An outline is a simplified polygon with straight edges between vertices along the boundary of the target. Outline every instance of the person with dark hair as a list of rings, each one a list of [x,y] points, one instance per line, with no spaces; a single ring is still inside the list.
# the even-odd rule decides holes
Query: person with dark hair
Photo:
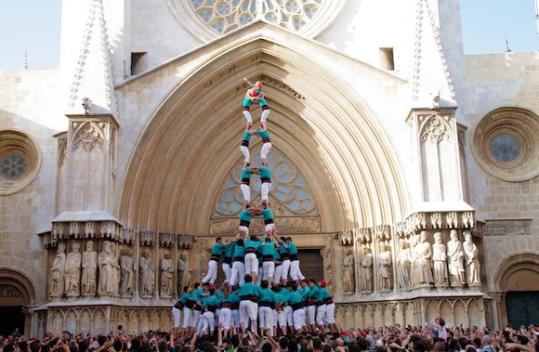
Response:
[[[251,275],[253,282],[257,282],[258,268],[258,261],[257,254],[262,243],[256,235],[250,235],[249,239],[245,241],[245,252],[244,261],[245,273]]]
[[[239,312],[240,326],[242,331],[246,331],[249,326],[251,331],[256,332],[257,330],[258,301],[260,297],[260,288],[252,282],[252,277],[247,273],[244,278],[244,284],[240,285],[238,293],[240,299]]]
[[[261,285],[260,294],[260,298],[258,304],[259,308],[258,309],[260,329],[260,335],[273,336],[273,309],[275,305],[275,297],[274,293],[270,287],[269,289],[269,282],[266,280],[262,280]]]
[[[230,280],[232,269],[232,264],[233,252],[235,244],[235,241],[230,241],[229,239],[225,244],[224,251],[223,249],[223,254],[222,269],[225,275],[225,282],[230,282]]]
[[[298,249],[294,242],[293,242],[291,237],[287,237],[286,240],[288,251],[290,258],[290,275],[291,279],[295,281],[304,280],[305,278],[302,273],[300,268],[300,264],[298,254]]]
[[[304,301],[304,297],[301,291],[299,290],[296,282],[292,282],[291,285],[291,291],[290,289],[288,300],[293,312],[293,326],[296,334],[301,334],[303,330],[305,323],[305,316],[303,303]]]
[[[213,246],[211,250],[211,257],[208,263],[208,269],[207,273],[202,280],[202,283],[209,283],[213,284],[217,278],[218,263],[220,259],[224,252],[225,247],[223,243],[221,237],[217,237],[216,242]]]
[[[238,235],[233,249],[232,258],[232,268],[230,278],[228,284],[232,286],[238,284],[242,285],[244,281],[245,271],[244,261],[245,251],[245,246],[244,239]]]
[[[286,238],[284,237],[276,237],[277,240],[280,246],[279,247],[279,254],[282,262],[281,267],[281,283],[285,285],[287,284],[290,267],[291,263],[289,253],[288,246],[286,242]]]

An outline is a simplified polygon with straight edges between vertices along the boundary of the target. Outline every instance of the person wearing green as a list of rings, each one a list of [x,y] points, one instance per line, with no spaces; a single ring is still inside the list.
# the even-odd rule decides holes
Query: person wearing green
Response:
[[[260,179],[261,183],[261,200],[264,207],[268,207],[270,206],[269,199],[269,193],[271,189],[271,185],[272,175],[270,169],[266,166],[262,166],[259,170]]]
[[[272,284],[275,268],[275,264],[274,259],[277,252],[276,249],[276,244],[274,240],[273,236],[269,237],[265,237],[261,246],[261,251],[263,263],[262,264],[262,279],[268,281],[270,286]]]
[[[275,302],[276,306],[277,314],[278,325],[281,331],[282,335],[287,335],[287,326],[291,326],[293,325],[288,323],[292,321],[292,310],[288,302],[289,290],[281,286],[277,286],[275,290],[276,290],[275,295]]]
[[[334,318],[334,305],[332,297],[326,287],[327,286],[326,282],[323,280],[319,282],[319,287],[316,298],[317,311],[316,314],[316,322],[318,326],[322,329],[326,326],[335,323]],[[329,310],[327,309],[329,305]]]
[[[258,262],[257,253],[261,244],[260,240],[258,239],[256,235],[251,235],[249,239],[245,243],[245,257],[244,259],[245,273],[250,275],[256,283],[258,272]]]
[[[245,272],[244,261],[245,251],[244,240],[238,236],[233,248],[232,257],[232,268],[229,282],[228,282],[230,286],[236,285],[238,282],[242,285]]]
[[[232,262],[233,253],[235,242],[235,241],[228,240],[225,245],[225,247],[223,253],[224,257],[223,255],[222,269],[225,275],[225,282],[229,282],[230,280],[231,273],[232,267],[231,268]]]
[[[292,282],[290,288],[291,288],[288,299],[293,312],[293,324],[296,334],[300,334],[304,326],[305,319],[304,312],[304,297],[302,291],[298,287],[296,282]]]
[[[247,273],[244,278],[244,284],[240,285],[238,292],[239,298],[240,298],[239,313],[240,324],[242,331],[245,331],[249,325],[252,332],[256,332],[257,330],[258,301],[261,294],[260,287],[256,285],[252,282],[252,277]]]
[[[298,256],[298,249],[294,242],[293,242],[291,237],[287,237],[286,240],[287,245],[290,258],[290,276],[292,280],[296,281],[305,280],[305,278],[302,273],[300,269],[300,264]]]
[[[252,174],[258,172],[257,168],[246,165],[242,170],[240,176],[241,179],[240,190],[244,199],[244,204],[247,209],[243,209],[249,214],[244,214],[244,220],[248,220],[249,223],[251,218],[247,219],[247,215],[251,215],[248,210],[251,201],[250,188],[250,179]],[[240,212],[240,222],[242,219],[242,215]],[[249,227],[249,225],[246,226]]]
[[[263,85],[262,81],[258,81],[254,84],[253,84],[244,78],[244,81],[248,83],[249,87],[243,99],[242,104],[242,113],[246,121],[247,127],[249,129],[252,125],[252,118],[249,110],[252,103],[258,103],[262,110],[261,119],[261,125],[263,128],[267,128],[267,120],[270,114],[270,110],[266,100],[265,95],[262,89]]]
[[[309,279],[308,282],[309,287],[309,291],[306,298],[306,323],[310,326],[313,331],[316,325],[316,300],[318,293],[319,288],[316,284],[316,281],[313,279]]]
[[[263,141],[263,144],[260,151],[261,163],[263,167],[267,167],[268,165],[268,156],[270,152],[272,147],[271,138],[270,134],[268,130],[264,128],[265,129],[256,129],[256,132]]]
[[[219,327],[224,330],[226,336],[230,335],[229,332],[233,324],[232,313],[234,308],[237,303],[238,305],[240,301],[236,291],[234,290],[225,288],[224,297],[223,295],[222,304],[219,313]]]
[[[275,233],[275,227],[273,211],[268,207],[264,206],[262,213],[265,226],[264,233],[266,237],[270,237],[274,235]]]
[[[223,254],[226,246],[222,242],[222,238],[218,237],[215,244],[211,250],[211,258],[208,264],[208,271],[202,280],[202,283],[208,283],[214,284],[217,278],[218,263],[220,258]]]
[[[249,145],[252,134],[252,133],[251,129],[247,129],[243,132],[242,141],[240,146],[240,150],[244,157],[244,167],[248,167],[250,164],[250,156]]]
[[[273,309],[275,305],[275,296],[273,291],[269,286],[269,282],[266,280],[262,280],[260,288],[260,296],[258,304],[258,313],[259,319],[258,319],[261,332],[261,335],[272,336],[273,324]]]
[[[249,235],[249,231],[250,223],[252,218],[252,214],[248,206],[241,211],[239,215],[240,223],[239,228],[240,236],[247,236]]]
[[[203,313],[200,319],[197,330],[197,335],[200,336],[201,334],[208,335],[213,335],[215,327],[215,314],[220,304],[220,299],[216,293],[215,286],[211,284],[208,290],[207,295],[201,298]]]

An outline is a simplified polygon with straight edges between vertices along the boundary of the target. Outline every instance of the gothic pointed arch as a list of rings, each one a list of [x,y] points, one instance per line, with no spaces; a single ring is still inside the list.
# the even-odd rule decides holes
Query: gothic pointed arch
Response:
[[[209,234],[209,221],[215,210],[214,206],[221,195],[223,182],[229,177],[231,169],[240,156],[239,147],[243,125],[240,102],[246,87],[241,78],[263,79],[271,108],[270,126],[273,144],[289,159],[293,161],[307,182],[320,217],[320,231],[325,232],[364,226],[395,223],[406,215],[407,194],[395,154],[367,105],[343,82],[314,62],[293,49],[293,45],[285,46],[266,38],[260,37],[229,46],[197,67],[168,95],[157,109],[139,140],[128,166],[120,202],[120,218],[129,228],[156,229],[181,233]],[[253,115],[258,116],[259,110],[253,109]]]

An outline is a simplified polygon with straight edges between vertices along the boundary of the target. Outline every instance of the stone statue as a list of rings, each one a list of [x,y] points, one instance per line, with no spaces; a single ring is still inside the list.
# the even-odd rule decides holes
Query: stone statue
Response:
[[[161,273],[161,279],[160,296],[164,298],[168,298],[172,297],[173,292],[173,267],[172,260],[169,253],[165,253],[163,258],[161,260],[161,267],[160,265]]]
[[[133,273],[134,270],[133,259],[129,250],[126,250],[120,257],[120,268],[121,272],[120,289],[120,294],[124,296],[128,296],[132,295],[133,291],[134,274]]]
[[[64,277],[66,258],[65,250],[65,246],[62,242],[58,244],[57,252],[52,264],[50,273],[49,288],[49,297],[60,297],[63,295],[64,285]]]
[[[416,267],[415,265],[417,280],[417,284],[420,286],[427,286],[433,283],[432,266],[431,268],[432,250],[431,245],[428,241],[428,235],[427,231],[422,230],[420,234],[419,242],[416,246],[417,250],[416,255]]]
[[[178,267],[177,278],[178,292],[183,292],[184,287],[188,286],[190,284],[191,276],[191,270],[188,262],[185,255],[181,254],[178,259]]]
[[[406,289],[410,288],[410,250],[407,246],[407,242],[405,238],[401,238],[399,242],[400,248],[398,253],[397,272],[397,282],[398,286],[402,289]]]
[[[86,243],[86,249],[82,256],[82,267],[81,290],[83,296],[95,296],[96,292],[97,255],[97,253],[94,249],[94,243],[90,241]]]
[[[153,270],[153,266],[151,262],[151,256],[148,252],[144,252],[139,260],[140,276],[140,284],[141,296],[146,297],[153,296],[154,291],[155,275]]]
[[[442,242],[442,235],[440,232],[436,232],[433,237],[434,238],[433,251],[433,256],[434,282],[435,286],[443,288],[448,286],[447,256],[446,251],[446,246]]]
[[[80,293],[79,284],[80,280],[81,268],[81,261],[80,244],[77,242],[73,242],[71,251],[67,255],[65,267],[65,290],[66,296],[71,297],[78,297]]]
[[[372,292],[372,279],[373,275],[372,272],[373,260],[370,248],[364,246],[363,253],[360,264],[361,269],[360,274],[360,290],[363,292]]]
[[[378,259],[378,271],[380,287],[380,291],[387,291],[391,290],[392,286],[392,259],[391,246],[387,243],[382,242]]]
[[[480,265],[478,255],[479,257],[479,251],[476,245],[474,244],[471,233],[470,231],[465,231],[463,232],[465,240],[463,244],[464,255],[466,264],[466,274],[467,284],[471,287],[476,286],[480,286],[481,282],[480,277]]]
[[[355,291],[354,266],[354,256],[350,250],[347,255],[343,259],[343,291],[346,293],[352,293]]]
[[[99,295],[104,296],[117,295],[119,286],[119,272],[120,270],[113,243],[109,241],[105,241],[103,244],[103,251],[99,253],[98,257],[99,273]]]
[[[409,252],[410,256],[409,260],[410,264],[410,281],[411,287],[414,287],[418,285],[417,268],[417,252],[418,236],[414,234],[412,234],[409,239]]]
[[[465,271],[463,262],[464,254],[462,243],[458,240],[458,234],[456,230],[450,230],[450,241],[447,242],[447,249],[449,272],[450,283],[451,287],[462,287],[465,281]]]

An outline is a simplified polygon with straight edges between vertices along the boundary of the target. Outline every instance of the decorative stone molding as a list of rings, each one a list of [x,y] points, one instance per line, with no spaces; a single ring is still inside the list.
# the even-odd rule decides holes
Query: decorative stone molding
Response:
[[[449,124],[449,119],[452,117],[448,115],[428,114],[426,115],[419,115],[420,125],[420,138],[421,142],[425,142],[438,143],[444,139],[451,139],[451,133],[450,135],[451,127]]]
[[[492,111],[482,118],[474,130],[471,144],[474,157],[483,170],[493,176],[502,180],[515,182],[529,180],[539,175],[539,116],[529,110],[511,107],[504,107]]]
[[[37,143],[28,134],[21,131],[11,129],[9,130],[0,130],[0,195],[9,195],[21,191],[34,180],[40,167],[41,161],[41,155]]]
[[[67,157],[67,132],[63,132],[56,135],[55,136],[57,139],[58,156],[57,160],[57,164],[58,168],[62,167]]]
[[[74,221],[72,222],[54,222],[52,226],[52,238],[54,241],[70,239],[85,239],[102,238],[114,241],[119,241],[121,232],[121,225],[115,221],[90,221],[84,222]]]
[[[72,142],[72,147],[75,151],[78,147],[82,147],[86,151],[90,151],[96,148],[103,148],[105,138],[104,136],[105,122],[101,121],[73,121],[72,124],[73,133]]]

